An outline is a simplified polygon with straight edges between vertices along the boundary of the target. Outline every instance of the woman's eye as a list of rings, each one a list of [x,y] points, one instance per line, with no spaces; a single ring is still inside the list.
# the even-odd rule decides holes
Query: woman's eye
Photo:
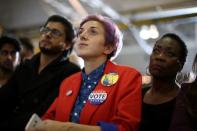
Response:
[[[171,52],[167,52],[167,56],[168,56],[172,57],[175,56],[175,54]]]
[[[153,49],[153,54],[158,54],[159,52],[159,50],[157,49]]]
[[[93,30],[89,31],[92,33],[90,34],[97,34],[97,31]]]

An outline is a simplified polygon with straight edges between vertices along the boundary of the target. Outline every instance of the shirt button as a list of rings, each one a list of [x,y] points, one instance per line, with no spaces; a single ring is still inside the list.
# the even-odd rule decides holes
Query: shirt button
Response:
[[[74,115],[77,116],[78,115],[75,111]]]
[[[88,87],[90,90],[91,86],[91,85],[89,85]]]

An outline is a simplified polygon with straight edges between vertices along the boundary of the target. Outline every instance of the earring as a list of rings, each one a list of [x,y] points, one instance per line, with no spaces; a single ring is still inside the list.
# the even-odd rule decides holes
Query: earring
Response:
[[[184,72],[178,72],[176,76],[175,82],[180,88],[181,86],[181,84],[186,83],[190,83],[194,82],[196,78],[196,74],[195,74],[192,72],[188,72],[182,73]]]
[[[178,87],[181,88],[181,86],[183,79],[181,71],[180,73],[179,71],[176,75],[175,82]]]
[[[150,75],[149,76],[151,75],[149,69],[148,65],[146,68],[146,75]]]

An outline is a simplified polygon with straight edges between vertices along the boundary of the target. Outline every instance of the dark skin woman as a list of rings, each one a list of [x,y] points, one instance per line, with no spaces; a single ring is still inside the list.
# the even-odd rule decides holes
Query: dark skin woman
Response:
[[[144,88],[143,89],[142,115],[142,119],[140,127],[140,131],[166,131],[168,130],[172,114],[174,108],[175,102],[176,97],[179,91],[179,87],[177,86],[175,82],[176,74],[180,71],[181,71],[185,62],[187,54],[187,51],[185,43],[175,34],[166,34],[160,38],[156,43],[153,49],[152,53],[150,57],[149,70],[152,77],[152,84],[150,87]]]

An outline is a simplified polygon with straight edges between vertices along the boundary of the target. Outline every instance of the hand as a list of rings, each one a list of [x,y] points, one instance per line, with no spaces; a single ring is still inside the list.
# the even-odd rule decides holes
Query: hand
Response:
[[[39,126],[35,128],[29,129],[26,131],[101,131],[101,130],[100,126],[96,126],[88,125],[79,124],[68,122],[62,122],[51,120],[46,120],[42,122]]]
[[[51,120],[46,120],[42,122],[38,127],[29,129],[26,131],[67,131],[72,127],[70,126],[74,123],[66,122],[62,122]]]

